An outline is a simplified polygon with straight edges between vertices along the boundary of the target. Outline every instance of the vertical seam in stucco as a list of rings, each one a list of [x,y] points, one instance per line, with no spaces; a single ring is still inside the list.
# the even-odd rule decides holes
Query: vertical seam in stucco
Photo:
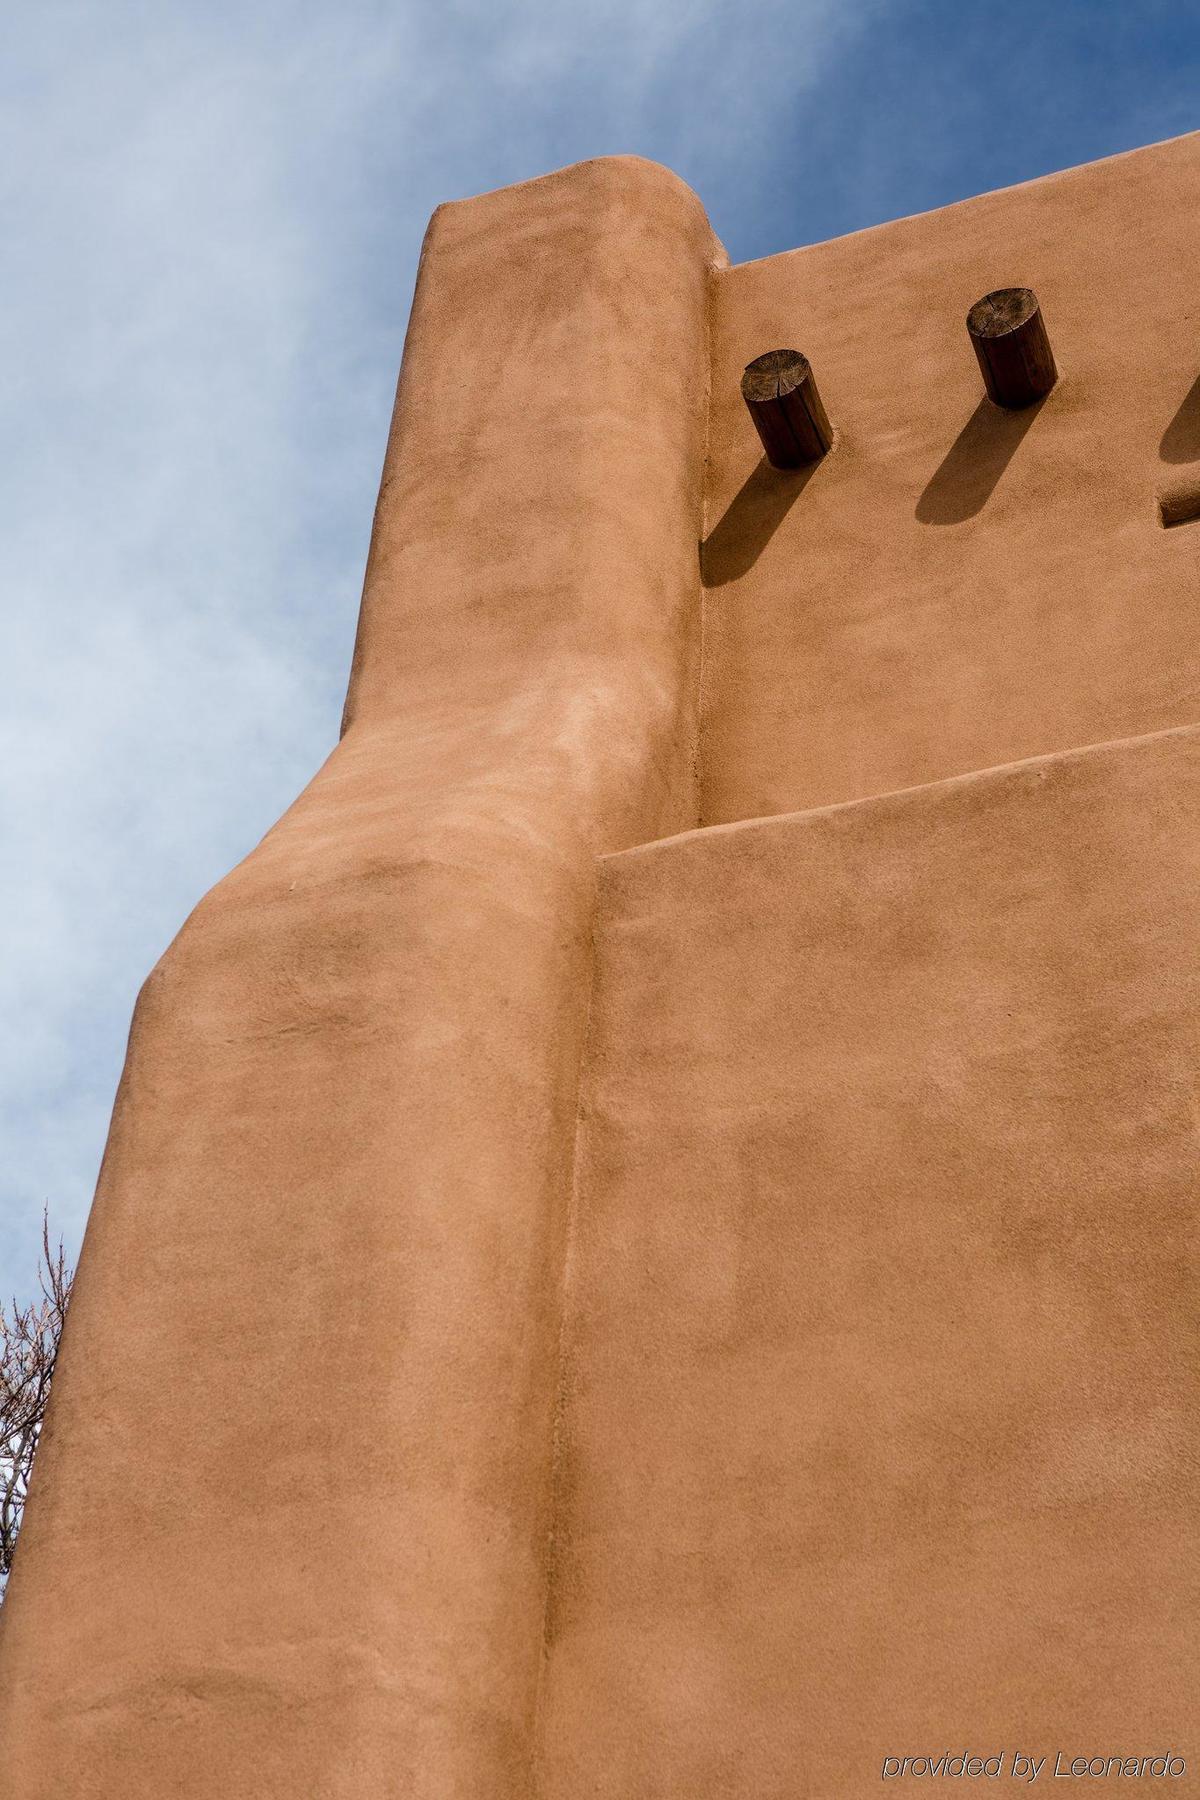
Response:
[[[549,1631],[559,1560],[559,1506],[567,1392],[567,1342],[570,1319],[570,1299],[578,1200],[580,1127],[583,1091],[587,1068],[596,972],[596,930],[599,900],[599,863],[593,858],[592,888],[588,951],[587,993],[579,1044],[567,1202],[560,1287],[560,1319],[557,1346],[547,1514],[548,1521],[542,1623],[531,1732],[530,1799],[535,1800],[542,1790],[543,1743],[542,1738],[542,1715],[549,1646]]]
[[[703,558],[708,529],[709,469],[712,415],[713,316],[719,265],[709,264],[705,298],[704,321],[704,426],[700,475],[700,541],[697,558],[698,604],[699,609],[695,752],[693,784],[695,800],[695,825],[700,829],[704,820],[704,745],[707,589],[704,577]]]

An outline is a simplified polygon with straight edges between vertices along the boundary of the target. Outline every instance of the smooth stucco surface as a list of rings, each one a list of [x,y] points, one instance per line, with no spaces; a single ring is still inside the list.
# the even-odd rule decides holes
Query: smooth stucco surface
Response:
[[[611,157],[437,211],[428,231],[387,451],[340,747],[260,847],[198,906],[140,995],[22,1543],[0,1623],[0,1795],[5,1800],[229,1800],[852,1800],[877,1790],[881,1755],[1030,1738],[1031,1751],[1181,1748],[1197,1769],[1195,1232],[1197,1223],[1198,525],[1161,526],[1158,496],[1194,491],[1200,463],[1200,354],[1193,337],[1200,138],[1191,138],[851,238],[730,270],[695,197],[665,169]],[[1016,418],[988,411],[962,321],[973,298],[1011,282],[1038,288],[1063,377],[1043,407]],[[780,344],[809,353],[838,438],[809,474],[767,471],[737,391],[742,363]]]
[[[713,285],[713,400],[706,524],[704,824],[833,803],[1200,718],[1200,619],[1192,538],[1160,527],[1156,494],[1200,458],[1199,342],[1195,296],[1200,287],[1200,139],[1188,138],[719,274]],[[737,388],[744,363],[774,343],[793,344],[809,356],[838,439],[834,453],[808,472],[783,477],[765,464]],[[1008,414],[987,402],[964,322],[972,301],[1003,284],[1036,289],[1060,368],[1059,384],[1036,408]]]
[[[561,1253],[588,969],[594,854],[693,823],[699,535],[709,262],[720,254],[697,201],[672,175],[637,160],[616,158],[437,212],[426,244],[380,496],[343,740],[316,780],[255,853],[201,904],[142,991],[0,1645],[4,1800],[241,1795],[317,1800],[520,1794],[527,1774],[544,1605],[547,1484],[560,1322]]]
[[[1191,1751],[1200,1717],[1199,1371],[1196,1353],[1197,1068],[1200,1046],[1200,731],[1189,729],[813,813],[694,833],[603,860],[588,1074],[582,1098],[544,1734],[547,1799],[863,1800],[879,1791],[884,1756],[971,1751]]]

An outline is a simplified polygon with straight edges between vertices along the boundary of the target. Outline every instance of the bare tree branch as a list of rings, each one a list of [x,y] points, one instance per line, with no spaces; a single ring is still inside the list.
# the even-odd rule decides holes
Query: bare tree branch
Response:
[[[55,1249],[51,1247],[47,1212],[43,1214],[42,1254],[39,1266],[40,1298],[21,1307],[14,1297],[9,1307],[0,1304],[0,1599],[11,1567],[37,1446],[43,1424],[74,1273],[67,1267],[61,1238]]]

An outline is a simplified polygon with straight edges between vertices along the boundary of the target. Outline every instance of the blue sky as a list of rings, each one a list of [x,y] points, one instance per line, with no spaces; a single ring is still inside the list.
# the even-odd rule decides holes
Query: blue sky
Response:
[[[43,1200],[74,1252],[83,1230],[137,986],[196,899],[259,838],[335,742],[376,487],[421,235],[433,206],[602,152],[635,151],[671,164],[697,189],[734,261],[755,258],[1183,132],[1200,124],[1200,13],[1156,0],[1009,0],[1005,9],[964,0],[600,0],[581,5],[383,0],[43,0],[10,12],[0,44],[0,307],[6,428],[0,494],[2,569],[0,883],[0,1293],[29,1285]]]

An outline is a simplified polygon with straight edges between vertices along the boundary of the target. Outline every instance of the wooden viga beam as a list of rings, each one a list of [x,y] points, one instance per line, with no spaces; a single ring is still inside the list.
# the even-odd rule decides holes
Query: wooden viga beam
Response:
[[[975,302],[967,316],[967,329],[984,378],[987,395],[997,405],[1010,409],[1026,408],[1049,393],[1059,376],[1037,296],[1029,287],[996,289]]]
[[[779,469],[793,469],[816,461],[831,448],[833,434],[808,359],[802,353],[787,348],[767,352],[753,360],[744,371],[740,388],[770,464]]]

